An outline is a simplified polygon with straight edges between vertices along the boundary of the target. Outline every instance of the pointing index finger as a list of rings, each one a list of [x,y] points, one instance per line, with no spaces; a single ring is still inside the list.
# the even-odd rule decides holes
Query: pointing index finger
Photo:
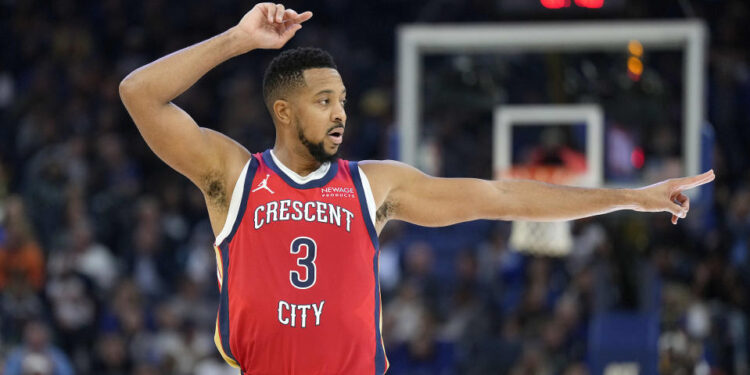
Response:
[[[308,20],[312,17],[312,12],[309,11],[298,14],[294,9],[287,9],[284,14],[284,22],[300,23],[304,22]]]
[[[284,23],[301,23],[311,18],[312,16],[312,12],[308,11],[301,14],[298,14],[295,10],[291,9],[286,9],[284,15]]]
[[[710,170],[702,174],[690,177],[683,178],[678,180],[677,187],[678,189],[683,190],[691,189],[701,185],[705,184],[714,180],[715,176],[713,170]]]
[[[306,11],[298,15],[295,11],[294,17],[292,20],[296,23],[302,23],[310,19],[313,15],[314,14],[310,11]]]

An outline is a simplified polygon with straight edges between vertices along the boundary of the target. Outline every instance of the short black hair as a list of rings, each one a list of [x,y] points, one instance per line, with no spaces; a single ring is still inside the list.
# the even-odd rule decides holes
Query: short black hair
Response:
[[[266,69],[263,80],[263,94],[264,100],[269,110],[272,111],[273,102],[286,94],[288,89],[293,88],[303,87],[305,83],[303,74],[304,70],[316,68],[330,68],[337,69],[336,65],[331,55],[327,52],[321,49],[312,47],[301,47],[287,50],[286,50],[274,58]]]

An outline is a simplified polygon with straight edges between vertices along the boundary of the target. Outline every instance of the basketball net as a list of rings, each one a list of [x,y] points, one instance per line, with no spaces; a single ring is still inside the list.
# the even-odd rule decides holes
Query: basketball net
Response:
[[[571,225],[570,221],[553,222],[513,221],[511,229],[510,244],[517,251],[536,255],[557,256],[564,256],[569,254],[573,245],[573,240],[571,232]],[[563,166],[531,165],[515,166],[500,172],[500,178],[506,178],[535,180],[554,184],[567,185],[578,185],[583,176],[583,172],[579,172]]]

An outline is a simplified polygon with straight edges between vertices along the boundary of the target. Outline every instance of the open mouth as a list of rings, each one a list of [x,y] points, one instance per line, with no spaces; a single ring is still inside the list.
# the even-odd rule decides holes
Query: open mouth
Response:
[[[338,127],[328,132],[328,136],[332,141],[334,144],[338,145],[342,144],[344,131],[343,127]]]

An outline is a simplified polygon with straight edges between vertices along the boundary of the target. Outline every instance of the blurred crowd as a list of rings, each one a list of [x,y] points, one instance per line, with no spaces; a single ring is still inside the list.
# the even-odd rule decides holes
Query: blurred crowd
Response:
[[[237,1],[105,0],[0,1],[0,31],[4,35],[0,61],[0,375],[50,374],[237,374],[221,361],[212,339],[218,300],[211,230],[200,191],[157,159],[144,143],[118,99],[118,83],[128,72],[158,57],[214,35],[235,24],[251,5]],[[750,146],[749,6],[742,0],[699,0],[687,2],[693,15],[704,18],[710,28],[708,119],[717,135],[713,163],[717,175],[711,200],[694,205],[689,218],[672,227],[667,216],[621,213],[574,222],[574,247],[570,256],[562,258],[531,256],[514,250],[508,243],[509,223],[478,222],[432,230],[391,222],[381,236],[381,274],[383,298],[383,335],[393,374],[589,374],[590,324],[595,314],[612,310],[645,311],[659,316],[659,368],[663,373],[747,374],[750,359],[749,292],[750,282],[750,159],[745,152]],[[323,47],[335,57],[351,99],[344,157],[352,160],[394,157],[394,31],[400,22],[510,21],[492,1],[362,1],[326,0],[314,3],[315,16],[290,44]],[[223,64],[177,100],[201,125],[220,130],[255,152],[272,146],[274,133],[260,94],[262,71],[276,51],[256,51]],[[685,18],[684,8],[634,0],[619,17]],[[304,10],[313,4],[292,0],[286,5]],[[467,165],[481,177],[485,166]],[[460,133],[448,127],[444,134]]]

